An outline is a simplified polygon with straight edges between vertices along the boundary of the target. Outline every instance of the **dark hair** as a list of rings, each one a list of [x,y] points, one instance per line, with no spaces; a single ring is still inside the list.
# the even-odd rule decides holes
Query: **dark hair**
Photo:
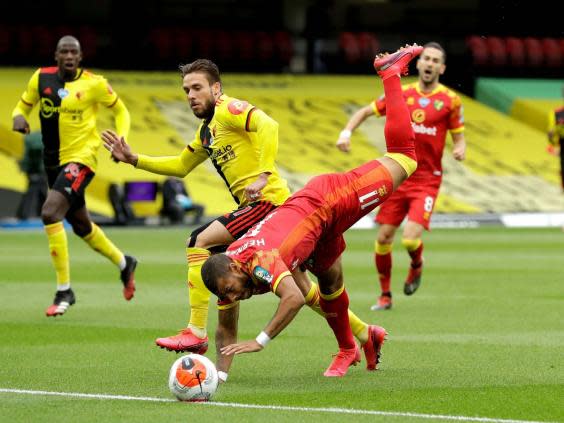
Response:
[[[222,253],[210,256],[204,263],[201,270],[201,275],[204,283],[208,290],[219,297],[217,283],[218,279],[229,272],[229,265],[231,262],[231,258]]]
[[[423,48],[433,48],[438,50],[442,52],[443,58],[443,63],[446,63],[446,52],[444,48],[437,42],[431,41],[433,42],[429,42],[424,45]]]
[[[215,63],[210,60],[206,59],[198,59],[190,63],[179,66],[182,77],[186,76],[188,74],[198,72],[205,73],[207,77],[208,82],[212,85],[216,82],[221,82],[220,74],[219,69]]]

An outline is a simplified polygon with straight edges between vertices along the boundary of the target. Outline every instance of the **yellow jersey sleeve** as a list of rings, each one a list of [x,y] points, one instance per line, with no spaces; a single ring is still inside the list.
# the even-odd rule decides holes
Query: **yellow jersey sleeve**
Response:
[[[199,128],[194,139],[178,156],[169,156],[153,157],[139,154],[136,168],[141,169],[158,174],[171,176],[175,176],[183,178],[208,157],[206,152],[203,148],[197,134],[199,134]]]
[[[259,169],[260,173],[267,173],[271,174],[275,172],[275,160],[278,149],[278,132],[279,124],[273,119],[261,110],[257,109],[253,109],[249,112],[247,128],[249,132],[256,132],[258,136],[253,138],[253,142],[256,149],[260,152],[259,163],[260,167]]]
[[[39,77],[40,69],[37,69],[32,76],[29,81],[26,89],[23,93],[12,113],[12,117],[23,115],[27,119],[31,111],[35,105],[39,101],[38,82]]]
[[[95,76],[96,80],[94,94],[96,102],[105,106],[106,107],[113,107],[118,100],[118,97],[111,86],[105,78],[101,76],[97,75]]]

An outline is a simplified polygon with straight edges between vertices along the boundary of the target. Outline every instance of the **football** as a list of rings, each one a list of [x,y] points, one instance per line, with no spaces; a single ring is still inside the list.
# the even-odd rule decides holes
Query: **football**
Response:
[[[198,354],[188,354],[177,359],[171,367],[169,375],[169,388],[172,394],[180,401],[209,401],[213,396],[217,389],[219,380],[217,370],[213,362],[206,357]]]

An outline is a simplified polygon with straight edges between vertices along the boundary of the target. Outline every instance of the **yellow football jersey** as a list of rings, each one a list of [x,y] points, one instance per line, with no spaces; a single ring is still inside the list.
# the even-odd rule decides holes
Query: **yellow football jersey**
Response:
[[[39,68],[31,78],[25,91],[11,116],[22,115],[27,118],[35,105],[39,102],[39,113],[44,150],[44,162],[46,167],[52,168],[71,162],[77,162],[85,165],[95,171],[97,163],[97,152],[102,142],[96,130],[96,118],[99,105],[114,108],[118,133],[126,137],[129,130],[129,113],[105,78],[82,69],[77,72],[77,76],[71,81],[63,81],[58,74],[58,67]]]
[[[245,196],[244,188],[257,180],[260,174],[266,172],[270,173],[267,184],[262,190],[262,199],[277,205],[282,204],[290,195],[289,189],[285,180],[281,178],[275,164],[275,159],[278,147],[278,123],[263,112],[247,102],[222,94],[216,103],[213,119],[208,122],[202,121],[196,132],[194,139],[180,155],[175,157],[151,157],[139,154],[136,167],[156,173],[184,177],[199,164],[209,158],[220,176],[225,182],[237,204],[241,206],[249,203]]]

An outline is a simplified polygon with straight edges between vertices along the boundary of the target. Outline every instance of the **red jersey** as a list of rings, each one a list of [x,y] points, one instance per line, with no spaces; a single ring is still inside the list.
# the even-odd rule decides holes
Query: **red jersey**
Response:
[[[418,164],[417,169],[406,182],[425,182],[440,186],[442,178],[442,156],[445,145],[447,131],[458,133],[464,131],[464,124],[463,109],[460,98],[451,90],[441,84],[430,93],[423,93],[419,88],[418,82],[402,86],[403,94],[411,116],[412,126],[415,133],[415,146]],[[381,97],[373,102],[373,109],[376,115],[381,116],[386,115],[386,107],[385,96]]]
[[[242,237],[231,244],[225,254],[241,264],[243,270],[262,293],[270,290],[275,292],[279,282],[299,265],[303,264],[315,274],[325,270],[338,258],[345,248],[343,233],[363,216],[367,214],[388,198],[393,189],[391,174],[379,161],[372,161],[348,172],[322,175],[315,177],[280,206],[252,228]]]

